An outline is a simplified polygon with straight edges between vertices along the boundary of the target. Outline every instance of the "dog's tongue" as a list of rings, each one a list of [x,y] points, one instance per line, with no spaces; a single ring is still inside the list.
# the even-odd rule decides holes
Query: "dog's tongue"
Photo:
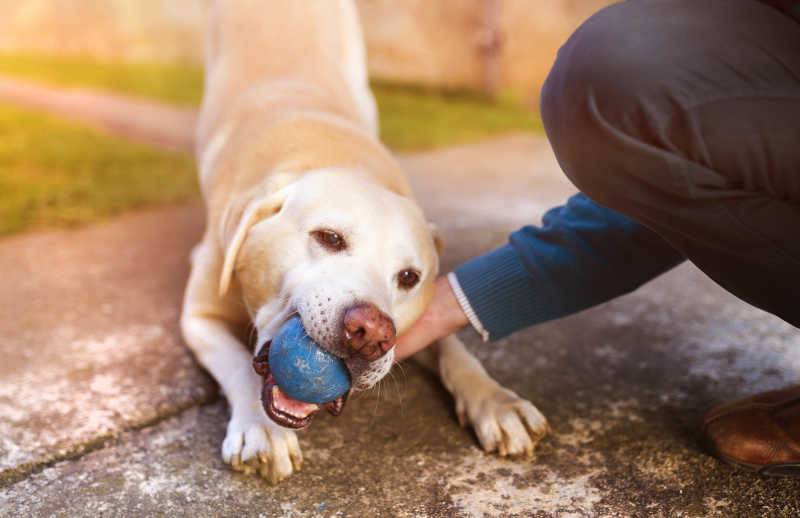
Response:
[[[319,409],[319,405],[305,403],[294,399],[287,395],[279,388],[271,374],[269,374],[262,380],[262,393],[261,398],[263,407],[267,415],[275,422],[285,427],[298,429],[307,426],[311,421],[316,413]]]
[[[306,403],[292,398],[280,389],[271,374],[267,374],[262,380],[262,404],[265,411],[272,420],[283,426],[296,429],[303,428],[309,424],[320,408],[324,408],[336,417],[341,413],[347,398],[348,393],[334,400],[320,405],[311,403]]]
[[[302,419],[307,417],[320,408],[317,404],[305,403],[292,398],[282,391],[276,383],[272,388],[273,402],[276,408],[280,411]]]
[[[306,403],[293,398],[280,389],[270,371],[268,356],[270,343],[268,341],[262,348],[258,355],[254,358],[253,363],[254,370],[262,377],[262,391],[261,396],[262,404],[267,415],[277,423],[290,428],[303,428],[309,424],[318,410],[323,407],[334,416],[340,415],[346,402],[349,390],[343,395],[332,401],[320,404]]]

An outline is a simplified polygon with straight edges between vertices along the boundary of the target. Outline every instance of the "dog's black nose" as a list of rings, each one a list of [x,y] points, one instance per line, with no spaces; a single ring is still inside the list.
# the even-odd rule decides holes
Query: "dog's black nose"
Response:
[[[351,354],[358,354],[369,361],[378,360],[394,346],[396,339],[396,331],[393,320],[372,304],[358,304],[347,309],[344,314],[343,321],[343,330],[344,342],[351,350]]]

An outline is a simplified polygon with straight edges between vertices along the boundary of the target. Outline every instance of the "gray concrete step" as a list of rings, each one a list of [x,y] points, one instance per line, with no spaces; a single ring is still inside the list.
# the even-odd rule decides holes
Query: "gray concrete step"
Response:
[[[189,250],[202,231],[202,212],[196,205],[143,211],[84,229],[37,233],[0,240],[0,470],[0,509],[3,516],[356,516],[588,516],[797,517],[800,480],[760,479],[734,470],[703,454],[697,443],[697,422],[707,408],[730,398],[795,382],[800,371],[800,331],[733,298],[690,265],[681,266],[631,294],[583,313],[528,329],[496,343],[483,344],[470,329],[461,336],[498,380],[531,400],[548,416],[555,433],[541,444],[535,459],[515,461],[481,453],[472,432],[456,426],[450,400],[434,378],[408,365],[378,390],[354,399],[340,418],[321,418],[300,435],[307,467],[276,488],[228,470],[217,456],[228,416],[212,382],[197,366],[178,335],[178,318]],[[560,174],[543,138],[519,136],[434,152],[401,156],[425,210],[442,228],[446,244],[444,270],[504,242],[506,234],[524,222],[536,222],[546,208],[562,201],[573,190]]]
[[[177,324],[183,285],[188,271],[188,252],[202,230],[202,215],[198,207],[180,207],[147,211],[83,229],[22,235],[0,241],[0,269],[3,273],[0,292],[0,417],[0,481],[15,480],[41,465],[91,449],[126,428],[139,427],[216,397],[216,389],[180,341]]]

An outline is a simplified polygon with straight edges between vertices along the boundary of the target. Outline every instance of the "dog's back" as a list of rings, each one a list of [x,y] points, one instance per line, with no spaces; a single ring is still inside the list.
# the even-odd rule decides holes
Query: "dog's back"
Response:
[[[361,29],[356,8],[351,0],[218,0],[213,8],[207,41],[206,84],[198,136],[201,149],[233,109],[267,109],[275,117],[280,112],[311,110],[334,113],[347,119],[373,135],[377,134],[375,105],[368,86]]]
[[[252,358],[233,329],[252,322],[262,350],[290,315],[298,314],[314,343],[345,359],[353,388],[369,389],[388,372],[393,360],[392,340],[421,315],[434,287],[441,247],[416,202],[401,167],[375,135],[374,106],[367,86],[360,27],[353,3],[345,0],[228,0],[215,6],[209,40],[206,87],[198,134],[198,154],[201,184],[206,202],[207,229],[194,254],[180,323],[184,337],[202,365],[212,373],[230,403],[231,417],[222,446],[222,458],[236,470],[260,473],[274,484],[300,468],[302,457],[296,435],[284,426],[305,426],[320,406],[298,401],[281,392],[271,376],[253,370]],[[514,454],[532,453],[534,443],[547,429],[546,420],[530,403],[496,383],[453,335],[429,350],[457,404],[459,416],[469,416],[485,449]],[[329,409],[333,413],[341,412],[342,398]]]

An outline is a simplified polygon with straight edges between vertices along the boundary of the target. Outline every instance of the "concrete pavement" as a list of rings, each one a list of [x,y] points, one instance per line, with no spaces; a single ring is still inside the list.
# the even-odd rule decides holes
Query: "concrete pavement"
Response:
[[[554,433],[540,444],[535,459],[516,461],[482,454],[471,431],[456,426],[451,399],[432,376],[407,363],[377,389],[353,399],[341,417],[320,416],[300,437],[306,460],[303,470],[277,487],[231,471],[218,459],[228,411],[209,378],[198,368],[179,337],[177,323],[189,251],[203,229],[202,212],[196,205],[143,211],[84,229],[28,234],[0,240],[0,475],[0,513],[4,516],[103,516],[468,517],[499,516],[566,517],[795,517],[800,515],[800,481],[757,477],[734,470],[701,452],[696,428],[704,410],[727,399],[796,382],[800,368],[800,331],[728,295],[688,263],[629,295],[571,317],[537,326],[495,343],[484,345],[470,329],[461,334],[496,379],[533,401],[549,417]],[[504,241],[506,234],[521,224],[538,221],[545,209],[571,193],[542,137],[515,136],[468,146],[401,156],[426,212],[441,228],[446,241],[445,270]]]

